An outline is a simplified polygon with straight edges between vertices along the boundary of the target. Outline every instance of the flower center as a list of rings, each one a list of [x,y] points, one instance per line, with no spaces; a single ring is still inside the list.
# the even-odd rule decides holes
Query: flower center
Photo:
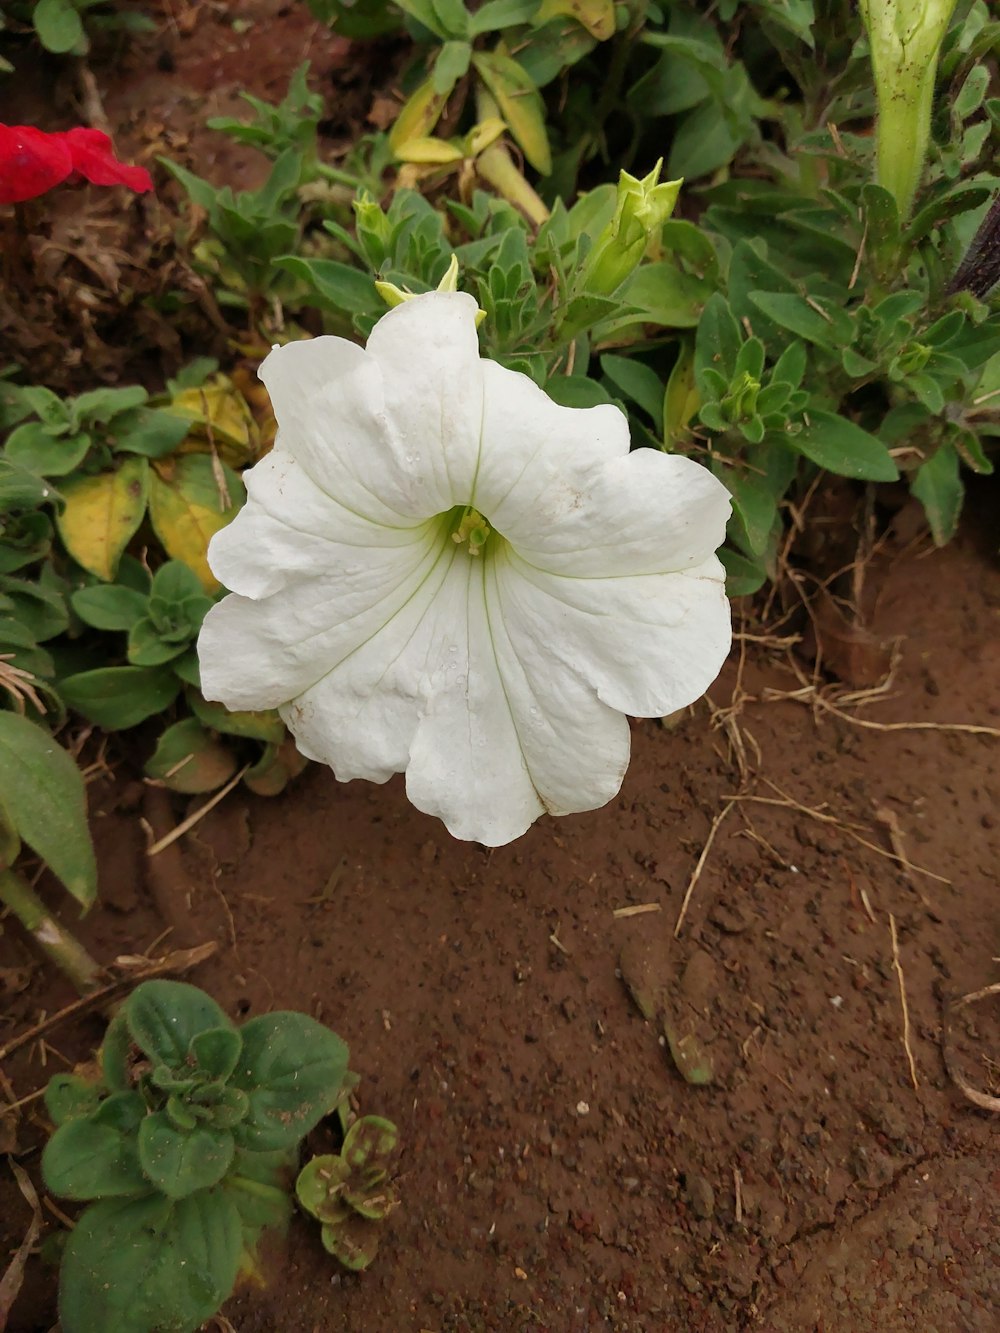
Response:
[[[457,544],[466,547],[469,555],[477,557],[481,554],[492,532],[489,522],[481,513],[469,506],[457,506],[447,514],[451,540]]]

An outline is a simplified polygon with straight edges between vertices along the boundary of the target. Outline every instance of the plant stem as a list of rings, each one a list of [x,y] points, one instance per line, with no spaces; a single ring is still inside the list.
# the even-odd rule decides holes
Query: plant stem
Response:
[[[891,193],[897,202],[901,219],[908,217],[923,174],[928,148],[935,82],[936,61],[927,66],[920,77],[907,87],[882,85],[878,88],[877,155],[877,182]]]
[[[100,986],[103,974],[100,966],[80,943],[50,913],[31,887],[14,870],[4,869],[0,871],[0,899],[14,914],[39,947],[67,976],[82,995],[87,995]]]

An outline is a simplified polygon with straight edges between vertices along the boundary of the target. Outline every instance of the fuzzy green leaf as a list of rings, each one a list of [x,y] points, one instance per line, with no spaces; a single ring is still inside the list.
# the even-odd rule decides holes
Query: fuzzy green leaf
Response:
[[[818,465],[833,473],[862,480],[879,481],[892,481],[898,478],[898,469],[885,445],[878,439],[849,420],[834,413],[812,409],[809,414],[809,420],[798,434],[787,433],[786,440],[789,445]]]
[[[186,983],[157,979],[140,984],[130,996],[125,1007],[128,1026],[135,1041],[151,1060],[176,1070],[184,1066],[193,1038],[200,1033],[219,1028],[232,1028],[232,1023],[218,1004],[203,991]]]
[[[46,862],[76,900],[87,907],[95,899],[97,886],[97,870],[87,822],[85,783],[74,761],[44,728],[17,714],[0,711],[0,799],[16,833]]]
[[[244,1090],[250,1099],[250,1116],[236,1129],[237,1142],[247,1149],[266,1150],[291,1147],[305,1136],[334,1105],[347,1070],[348,1049],[345,1043],[327,1028],[306,1015],[293,1012],[278,1012],[252,1019],[242,1028],[243,1054],[229,1083]]]
[[[164,710],[173,701],[180,689],[180,682],[170,671],[155,667],[124,666],[95,669],[67,677],[59,682],[59,691],[67,706],[106,730],[127,729]]]
[[[231,1165],[235,1149],[231,1132],[202,1124],[190,1130],[179,1129],[172,1122],[166,1111],[157,1111],[145,1118],[140,1127],[138,1137],[139,1160],[143,1171],[156,1188],[171,1199],[182,1199],[197,1190],[211,1187],[220,1181]]]
[[[243,1241],[239,1212],[226,1190],[203,1190],[174,1203],[157,1194],[139,1199],[104,1201],[87,1209],[68,1238],[60,1271],[59,1312],[63,1333],[142,1333],[193,1333],[230,1295],[236,1280]]]

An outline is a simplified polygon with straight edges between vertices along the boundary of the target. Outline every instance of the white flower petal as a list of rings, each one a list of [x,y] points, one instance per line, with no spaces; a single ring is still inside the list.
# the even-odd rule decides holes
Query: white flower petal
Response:
[[[523,634],[537,641],[546,638],[553,661],[579,673],[609,707],[634,716],[664,716],[700,698],[719,672],[731,645],[731,619],[722,565],[714,555],[699,566],[681,573],[619,576],[605,579],[565,577],[536,568],[511,551],[509,562],[498,573],[498,591],[504,618],[517,640]]]
[[[548,511],[569,510],[592,474],[613,460],[628,455],[629,439],[627,419],[611,404],[582,409],[559,406],[528,377],[484,359],[481,367],[485,392],[482,431],[482,455],[472,503],[504,534],[521,528],[521,515],[531,515],[526,529],[532,531],[534,514],[544,523]]]
[[[444,578],[429,585],[375,638],[281,712],[304,754],[330,764],[341,781],[361,776],[378,782],[405,768],[408,797],[418,809],[441,818],[454,836],[496,847],[519,837],[543,811],[564,814],[602,806],[618,792],[628,761],[630,741],[626,718],[597,700],[594,689],[569,667],[551,669],[544,632],[534,637],[534,626],[517,626],[515,639],[502,619],[492,560],[479,561],[457,551]]]
[[[202,689],[207,698],[220,700],[232,709],[260,709],[276,707],[300,695],[375,636],[414,599],[427,596],[440,577],[439,567],[451,553],[444,551],[439,524],[426,524],[417,539],[404,546],[368,550],[353,563],[291,585],[259,601],[231,594],[207,613],[199,641]]]
[[[273,594],[294,580],[351,569],[371,549],[405,546],[422,537],[423,522],[412,521],[409,526],[388,527],[354,513],[323,492],[281,444],[243,475],[249,498],[235,520],[212,537],[208,555],[213,572],[230,591],[255,599]]]
[[[413,599],[378,637],[281,712],[304,752],[330,764],[339,778],[366,777],[379,781],[405,768],[408,797],[417,808],[442,818],[454,836],[500,845],[522,834],[544,808],[526,770],[515,727],[498,678],[485,610],[482,564],[455,548],[445,575],[427,596]]]
[[[354,345],[338,338],[326,337],[290,343],[271,352],[258,371],[272,398],[278,425],[278,446],[294,458],[320,490],[359,516],[389,527],[428,517],[442,508],[425,477],[407,463],[395,427],[385,415],[382,374],[376,360]],[[329,360],[330,374],[324,379],[321,367]]]
[[[475,504],[524,558],[549,570],[578,577],[663,572],[694,568],[712,554],[724,539],[731,503],[728,491],[709,471],[689,458],[644,448],[629,454],[627,420],[613,405],[580,410],[557,406],[527,378],[485,361],[486,405],[483,432],[483,457]]]
[[[479,466],[483,410],[483,369],[488,363],[480,359],[475,320],[478,305],[467,293],[431,292],[394,308],[376,324],[367,342],[367,353],[381,369],[385,413],[400,443],[400,465],[423,482],[436,507],[428,512],[442,512],[458,504],[470,504]]]

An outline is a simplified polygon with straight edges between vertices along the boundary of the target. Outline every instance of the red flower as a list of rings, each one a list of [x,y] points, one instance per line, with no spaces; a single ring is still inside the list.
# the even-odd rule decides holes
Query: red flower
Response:
[[[0,123],[0,205],[19,202],[39,196],[60,183],[80,177],[99,185],[121,184],[139,193],[153,189],[151,177],[144,168],[126,165],[116,159],[109,136],[95,129],[77,128],[63,132],[47,133],[31,126],[7,126]]]

